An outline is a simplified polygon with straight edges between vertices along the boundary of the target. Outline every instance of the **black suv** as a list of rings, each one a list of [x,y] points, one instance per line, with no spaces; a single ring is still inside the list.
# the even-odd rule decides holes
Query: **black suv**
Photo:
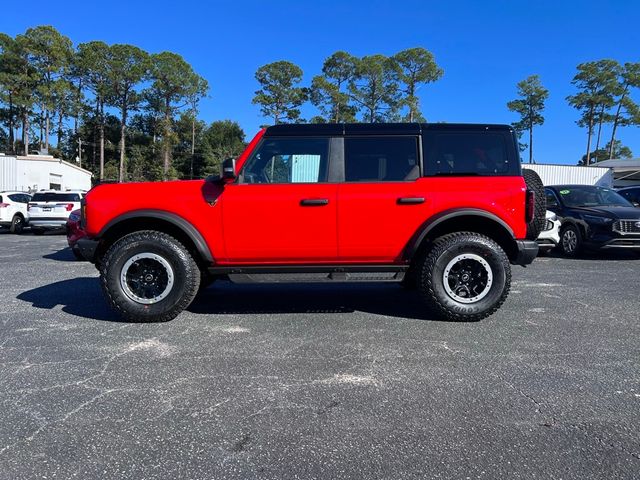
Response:
[[[562,223],[560,233],[560,249],[567,256],[575,256],[582,248],[595,249],[635,249],[640,251],[640,210],[615,191],[604,187],[584,185],[561,185],[546,187],[547,209],[556,213]]]

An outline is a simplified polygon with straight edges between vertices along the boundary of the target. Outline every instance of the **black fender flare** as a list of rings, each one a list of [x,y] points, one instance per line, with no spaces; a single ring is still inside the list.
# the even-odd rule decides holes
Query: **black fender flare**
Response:
[[[418,250],[423,241],[427,235],[442,223],[457,217],[466,216],[473,216],[490,220],[501,226],[509,236],[515,240],[515,235],[512,229],[506,222],[496,215],[480,209],[472,208],[456,208],[443,211],[431,217],[427,220],[419,227],[410,240],[404,250],[404,259],[410,261]]]
[[[127,212],[116,217],[111,220],[101,229],[96,238],[100,239],[112,228],[125,221],[139,218],[154,219],[165,221],[180,229],[194,244],[199,255],[207,262],[214,263],[213,256],[203,236],[191,223],[182,217],[174,213],[162,210],[150,209],[141,209]]]

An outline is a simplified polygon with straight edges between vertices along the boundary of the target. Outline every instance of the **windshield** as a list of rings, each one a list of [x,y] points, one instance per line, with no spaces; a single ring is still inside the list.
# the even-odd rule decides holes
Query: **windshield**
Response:
[[[564,204],[569,207],[586,207],[609,206],[632,207],[631,203],[613,190],[607,188],[594,186],[568,186],[558,188],[558,192]]]

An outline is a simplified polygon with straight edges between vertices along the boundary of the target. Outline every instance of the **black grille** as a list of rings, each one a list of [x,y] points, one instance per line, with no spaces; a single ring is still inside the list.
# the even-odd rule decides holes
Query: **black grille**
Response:
[[[616,221],[613,225],[613,229],[621,233],[626,234],[640,234],[640,219],[635,220],[620,220]]]

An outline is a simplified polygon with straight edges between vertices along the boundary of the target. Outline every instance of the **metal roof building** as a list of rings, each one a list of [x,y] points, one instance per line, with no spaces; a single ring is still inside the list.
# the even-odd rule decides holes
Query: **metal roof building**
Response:
[[[606,167],[612,169],[614,178],[613,182],[615,187],[620,187],[640,185],[640,158],[636,158],[632,159],[615,159],[598,162],[596,167]]]
[[[612,169],[608,167],[600,167],[602,162],[595,166],[556,165],[546,164],[523,164],[521,168],[527,168],[536,171],[541,178],[544,185],[580,184],[587,185],[596,185],[606,187],[612,187],[614,178]]]
[[[50,155],[13,156],[0,153],[0,190],[36,191],[44,189],[67,190],[89,190],[91,186],[91,179],[92,173],[71,163],[55,158]]]

